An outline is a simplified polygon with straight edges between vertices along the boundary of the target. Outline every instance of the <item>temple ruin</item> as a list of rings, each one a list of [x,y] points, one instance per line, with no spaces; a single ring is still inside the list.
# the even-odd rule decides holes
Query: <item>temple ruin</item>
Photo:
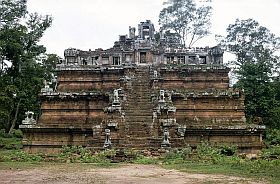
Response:
[[[247,124],[244,112],[244,96],[241,90],[229,88],[229,74],[230,69],[223,65],[223,51],[220,47],[190,48],[182,47],[176,34],[156,32],[153,24],[148,20],[138,25],[138,35],[135,27],[129,27],[129,35],[120,35],[119,40],[115,42],[113,47],[106,50],[100,49],[85,51],[72,48],[66,49],[64,53],[65,58],[57,67],[57,84],[55,89],[50,88],[46,83],[40,94],[41,104],[41,114],[37,123],[33,118],[33,113],[27,112],[27,118],[20,127],[24,134],[24,150],[31,152],[57,152],[64,145],[81,145],[95,150],[128,148],[155,150],[177,148],[182,148],[188,145],[195,147],[202,142],[209,142],[216,145],[221,144],[233,144],[238,146],[240,152],[254,152],[262,148],[262,135],[265,127],[257,124]]]

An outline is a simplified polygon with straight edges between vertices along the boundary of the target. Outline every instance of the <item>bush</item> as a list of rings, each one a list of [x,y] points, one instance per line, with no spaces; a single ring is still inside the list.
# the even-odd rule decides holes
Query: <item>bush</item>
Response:
[[[191,147],[188,145],[188,146],[184,148],[181,150],[182,154],[182,158],[186,160],[186,159],[190,159],[192,154],[192,150],[193,151]]]
[[[62,151],[58,156],[62,162],[71,162],[76,163],[74,162],[91,163],[110,163],[109,157],[115,154],[115,151],[113,150],[103,151],[96,154],[91,152],[90,150],[82,146],[63,146],[62,149]]]
[[[180,163],[184,162],[184,160],[190,159],[192,155],[193,154],[192,149],[188,144],[186,147],[180,150],[176,149],[173,149],[167,152],[163,155],[163,162],[166,164],[173,164]]]
[[[268,131],[267,131],[266,135],[266,139],[265,140],[268,145],[280,145],[280,130],[278,129],[272,129]]]
[[[212,158],[218,155],[220,155],[220,151],[219,148],[211,146],[209,143],[202,142],[204,143],[202,143],[198,145],[196,150],[199,158],[202,159],[203,159],[207,160]]]
[[[5,138],[11,138],[14,136],[11,134],[9,134],[5,132],[5,129],[0,129],[0,137]]]
[[[11,151],[7,153],[9,154],[3,154],[1,158],[1,160],[6,161],[10,161],[15,162],[13,161],[24,162],[38,162],[43,161],[43,158],[41,154],[30,154],[20,150],[11,150]]]
[[[268,148],[263,150],[261,156],[263,159],[280,159],[280,145],[276,146],[271,146]]]
[[[22,138],[23,136],[23,134],[21,130],[20,129],[16,129],[15,131],[14,129],[14,133],[13,131],[14,136],[18,138]]]
[[[157,158],[151,157],[147,157],[142,155],[138,155],[136,159],[132,161],[134,162],[132,163],[141,164],[157,164],[159,160]]]
[[[237,150],[237,146],[233,145],[222,145],[219,147],[220,151],[220,152],[222,155],[231,156],[235,155],[235,154]]]

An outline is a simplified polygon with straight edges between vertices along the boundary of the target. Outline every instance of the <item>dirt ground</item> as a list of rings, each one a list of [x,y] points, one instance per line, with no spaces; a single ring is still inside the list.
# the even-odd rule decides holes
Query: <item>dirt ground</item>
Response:
[[[3,184],[11,183],[16,184],[22,183],[35,184],[39,183],[50,184],[74,184],[78,183],[115,184],[119,183],[124,184],[154,184],[158,183],[167,184],[190,184],[194,183],[203,184],[241,184],[263,184],[263,181],[255,181],[251,179],[221,175],[187,173],[174,170],[170,170],[164,169],[159,166],[149,165],[135,165],[133,164],[123,165],[111,168],[102,168],[87,164],[67,164],[53,165],[52,164],[26,168],[5,168],[0,169],[0,183]]]

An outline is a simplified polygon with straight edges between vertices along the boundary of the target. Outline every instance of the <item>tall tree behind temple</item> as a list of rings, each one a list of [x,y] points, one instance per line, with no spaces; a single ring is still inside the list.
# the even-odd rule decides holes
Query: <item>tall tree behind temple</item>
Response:
[[[211,26],[210,20],[212,13],[212,6],[202,6],[198,7],[195,3],[195,0],[169,0],[166,2],[164,2],[165,7],[161,11],[159,17],[159,23],[162,27],[163,30],[168,31],[173,31],[179,35],[180,35],[182,45],[190,47],[202,38],[206,36],[210,33],[209,30]]]
[[[228,51],[236,55],[236,60],[232,63],[234,67],[234,71],[238,79],[236,86],[244,89],[245,95],[245,112],[248,119],[251,120],[255,117],[261,117],[266,125],[274,127],[279,126],[279,122],[280,116],[278,115],[278,121],[275,121],[275,115],[280,114],[279,110],[280,102],[277,98],[277,92],[275,83],[275,79],[279,76],[279,61],[279,57],[275,53],[280,47],[280,38],[270,32],[267,28],[260,26],[258,22],[252,19],[242,20],[237,19],[235,23],[228,26],[227,31],[227,36],[221,40],[221,45]]]
[[[45,46],[37,44],[39,41],[46,29],[51,26],[52,19],[49,15],[43,16],[36,13],[30,13],[27,11],[26,0],[2,0],[0,3],[0,42],[1,74],[0,85],[0,128],[5,128],[11,131],[16,125],[16,123],[23,119],[24,112],[30,110],[39,111],[39,102],[37,98],[38,92],[39,92],[46,74],[46,68],[42,64],[37,62],[39,56],[46,51]]]

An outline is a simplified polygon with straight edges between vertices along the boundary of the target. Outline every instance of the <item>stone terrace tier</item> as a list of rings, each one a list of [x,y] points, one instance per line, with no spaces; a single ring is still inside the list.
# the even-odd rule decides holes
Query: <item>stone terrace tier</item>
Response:
[[[138,36],[135,27],[129,27],[129,35],[120,35],[119,40],[114,42],[113,48],[105,49],[98,49],[85,51],[73,48],[65,49],[64,54],[65,59],[57,66],[57,81],[55,89],[51,89],[46,83],[40,95],[41,103],[41,114],[37,123],[33,118],[33,114],[29,111],[21,127],[24,134],[24,149],[33,152],[57,152],[64,145],[80,145],[99,150],[103,149],[120,148],[150,149],[155,150],[175,148],[182,148],[188,144],[195,147],[202,142],[207,141],[213,144],[233,144],[238,146],[240,152],[257,152],[262,146],[262,138],[264,127],[257,125],[247,125],[244,110],[244,94],[238,90],[234,90],[229,87],[229,69],[223,65],[223,49],[218,46],[201,48],[187,48],[182,45],[177,34],[161,31],[157,34],[151,21],[147,20],[138,25]]]
[[[221,66],[190,66],[181,67],[165,66],[158,67],[152,66],[139,66],[102,68],[66,67],[60,70],[58,80],[58,88],[56,92],[43,90],[40,96],[42,103],[41,107],[42,113],[37,124],[20,126],[24,132],[24,149],[34,152],[56,152],[64,145],[81,145],[96,149],[103,149],[106,137],[105,129],[110,129],[111,148],[158,149],[173,147],[181,148],[188,144],[194,147],[202,141],[208,141],[214,144],[222,144],[226,143],[238,145],[241,151],[248,152],[259,150],[262,145],[261,136],[264,128],[254,125],[247,126],[245,122],[244,107],[244,97],[241,91],[228,88],[228,68]],[[163,145],[164,130],[168,130],[170,145]]]

